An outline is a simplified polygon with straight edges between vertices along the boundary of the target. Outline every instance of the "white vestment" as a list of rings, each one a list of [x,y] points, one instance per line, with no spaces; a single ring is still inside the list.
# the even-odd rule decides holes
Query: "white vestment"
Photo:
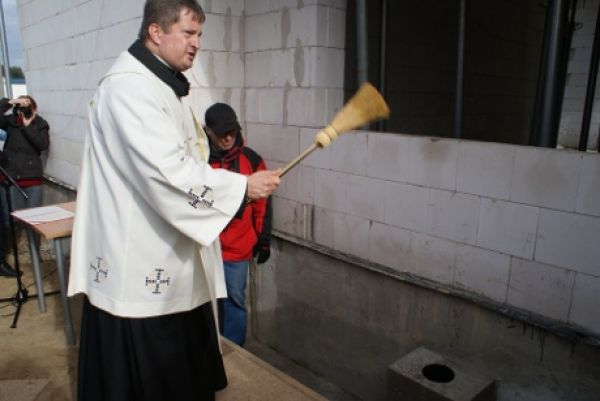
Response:
[[[217,297],[226,296],[220,248],[218,236],[241,205],[246,187],[246,177],[222,169],[214,170],[207,164],[208,146],[206,137],[195,123],[189,104],[129,53],[124,51],[101,81],[89,108],[90,132],[85,144],[72,241],[69,295],[85,293],[93,305],[114,315],[124,317],[150,317],[191,310]]]

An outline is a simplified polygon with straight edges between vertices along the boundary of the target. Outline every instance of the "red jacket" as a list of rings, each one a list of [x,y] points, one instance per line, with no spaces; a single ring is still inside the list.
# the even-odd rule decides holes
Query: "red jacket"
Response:
[[[252,259],[254,247],[269,247],[270,243],[271,223],[271,216],[270,199],[262,199],[248,204],[242,204],[236,215],[230,222],[220,235],[223,261],[236,262]],[[211,147],[210,164],[213,168],[223,168],[246,175],[249,175],[256,171],[265,170],[266,166],[263,159],[253,150],[244,146],[241,136],[236,147],[227,152],[219,152]]]

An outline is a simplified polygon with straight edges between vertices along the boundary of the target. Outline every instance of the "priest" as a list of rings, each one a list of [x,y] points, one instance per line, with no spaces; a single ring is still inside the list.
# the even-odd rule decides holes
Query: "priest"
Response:
[[[209,150],[207,139],[193,115],[188,100],[189,84],[182,72],[191,68],[199,49],[205,14],[196,0],[146,0],[138,40],[122,53],[101,80],[89,107],[90,131],[85,143],[72,243],[69,295],[85,294],[81,330],[78,372],[78,401],[214,400],[215,392],[227,385],[219,348],[214,316],[214,299],[226,296],[218,235],[244,202],[269,196],[279,185],[279,171],[261,171],[247,177],[224,170],[214,170],[207,164]]]

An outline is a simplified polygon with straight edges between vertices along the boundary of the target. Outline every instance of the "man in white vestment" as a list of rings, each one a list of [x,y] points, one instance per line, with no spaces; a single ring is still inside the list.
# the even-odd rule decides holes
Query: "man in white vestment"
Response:
[[[85,144],[73,234],[69,295],[85,293],[81,331],[78,373],[78,401],[214,400],[215,392],[227,384],[219,350],[212,305],[215,298],[226,296],[218,236],[246,199],[259,199],[269,196],[279,184],[278,171],[262,171],[247,177],[221,169],[213,170],[208,164],[208,142],[193,115],[188,100],[189,83],[181,72],[191,68],[199,48],[205,13],[195,0],[148,0],[145,5],[139,38],[128,50],[120,55],[101,81],[89,107],[90,131]]]

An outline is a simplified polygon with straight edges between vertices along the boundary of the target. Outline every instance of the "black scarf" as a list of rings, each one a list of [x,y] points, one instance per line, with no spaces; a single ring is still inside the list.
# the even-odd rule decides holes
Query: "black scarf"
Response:
[[[219,162],[222,169],[225,164],[229,164],[229,171],[239,172],[239,156],[242,152],[244,146],[244,142],[242,137],[240,133],[238,133],[234,146],[228,150],[221,150],[216,147],[208,136],[210,149],[209,163]]]
[[[186,77],[181,72],[171,69],[157,58],[143,43],[139,38],[128,49],[129,53],[138,60],[167,85],[172,88],[175,93],[178,97],[187,96],[189,92],[190,85]]]

